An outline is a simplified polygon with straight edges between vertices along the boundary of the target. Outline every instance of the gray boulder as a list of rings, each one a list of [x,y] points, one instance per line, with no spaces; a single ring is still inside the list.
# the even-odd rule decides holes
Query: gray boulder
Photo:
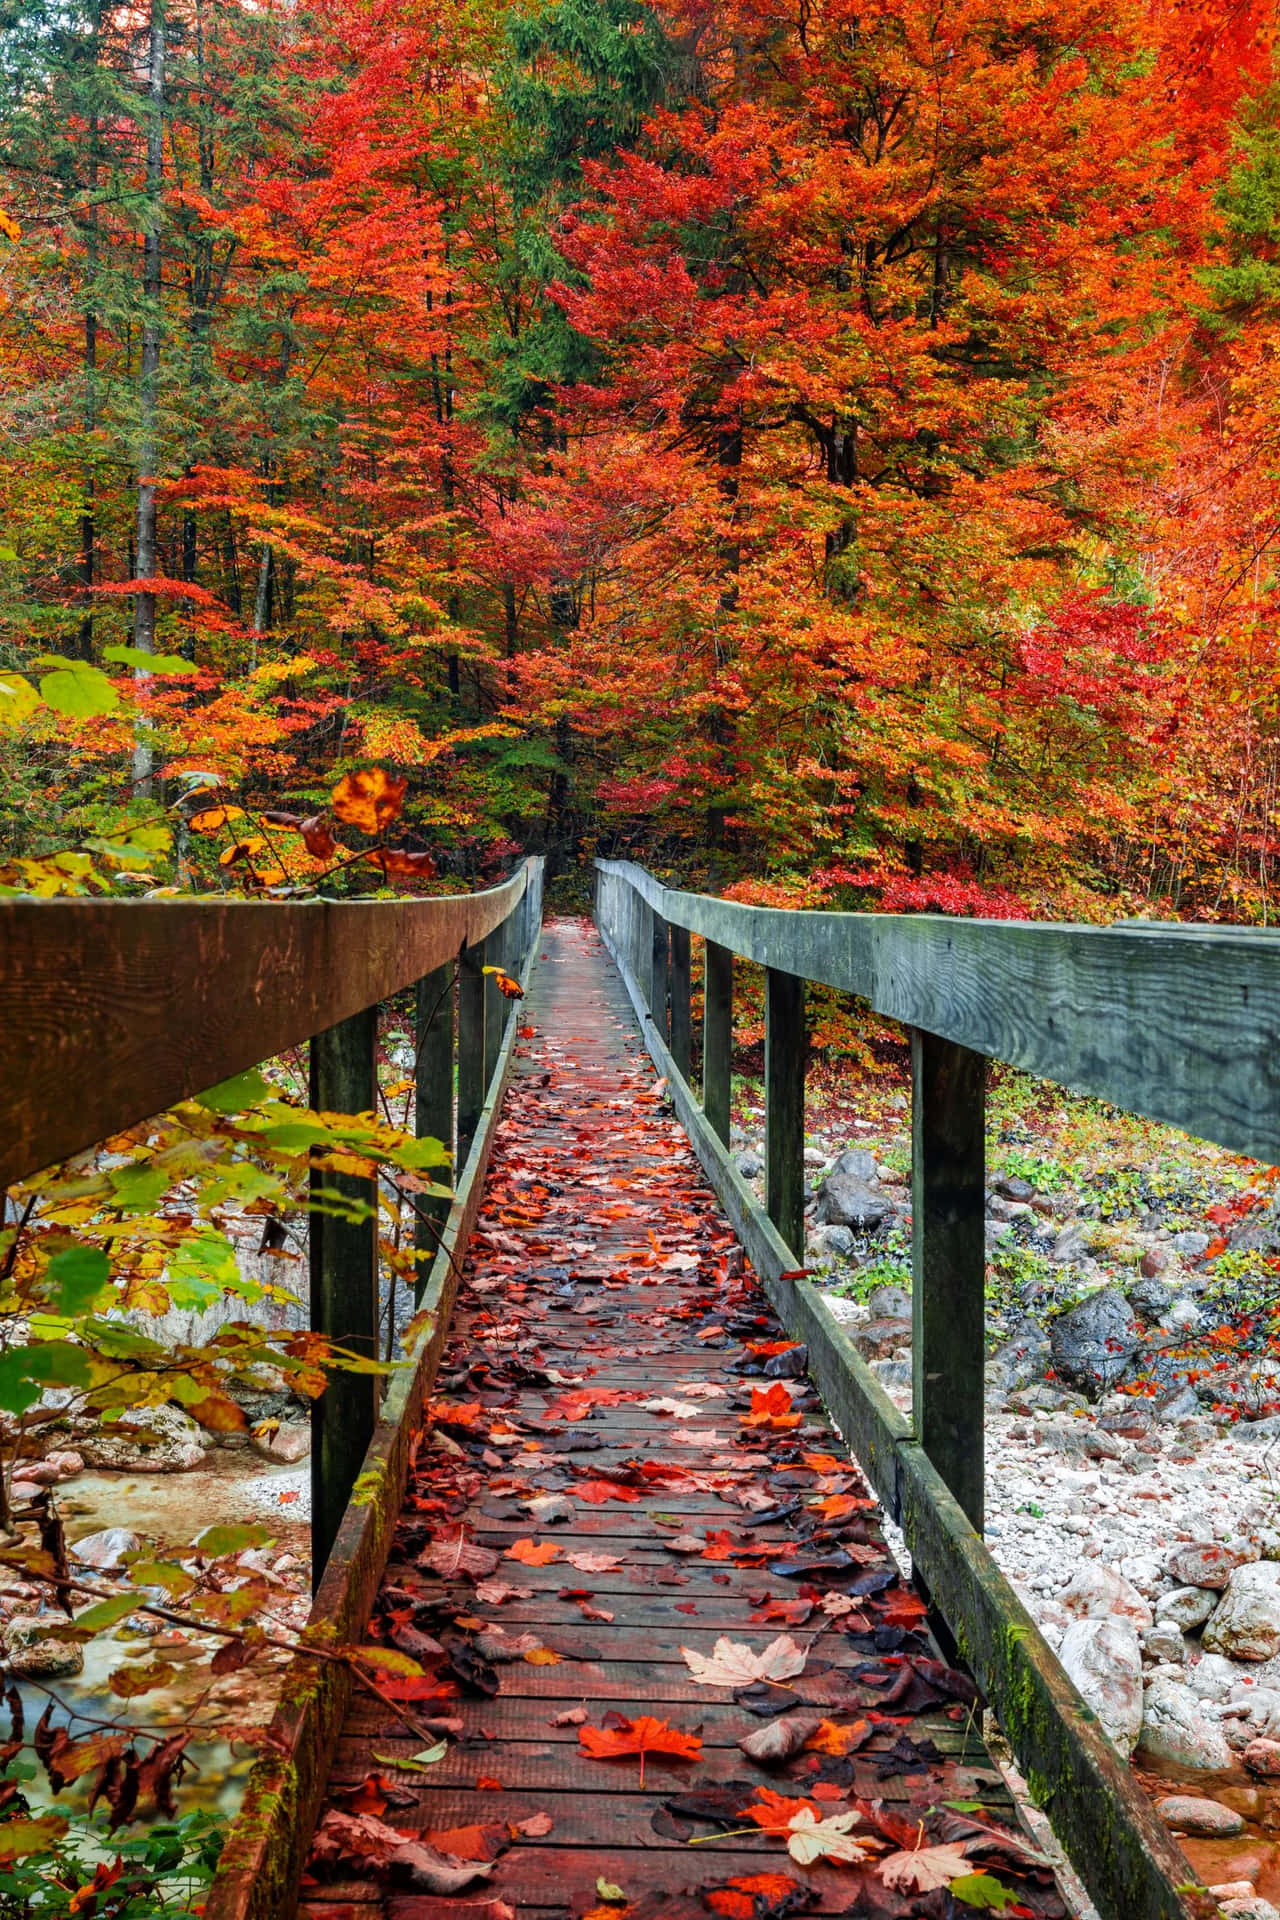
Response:
[[[75,1676],[83,1670],[84,1656],[80,1644],[56,1639],[57,1622],[48,1616],[21,1616],[13,1619],[3,1630],[5,1664],[14,1676],[43,1680]]]
[[[855,1231],[868,1232],[878,1228],[894,1215],[893,1203],[878,1185],[875,1157],[862,1149],[848,1149],[839,1156],[818,1188],[817,1218],[819,1223],[849,1227]]]
[[[1204,1629],[1203,1644],[1208,1651],[1249,1662],[1268,1660],[1280,1652],[1280,1564],[1264,1560],[1237,1567],[1231,1574],[1222,1599]]]
[[[1112,1742],[1125,1756],[1132,1752],[1144,1721],[1141,1652],[1136,1626],[1127,1618],[1088,1617],[1074,1621],[1065,1632],[1058,1653],[1063,1667],[1097,1717]]]
[[[1183,1586],[1161,1596],[1156,1603],[1155,1614],[1157,1622],[1175,1627],[1182,1632],[1190,1632],[1203,1625],[1209,1618],[1217,1604],[1217,1597],[1214,1591],[1198,1586]]]
[[[1226,1770],[1231,1764],[1231,1751],[1217,1722],[1206,1717],[1195,1694],[1185,1685],[1164,1676],[1155,1677],[1145,1690],[1140,1746],[1145,1756],[1189,1768],[1216,1771]]]
[[[179,1408],[165,1405],[156,1407],[125,1410],[114,1422],[101,1424],[77,1439],[77,1449],[88,1467],[125,1472],[175,1472],[191,1470],[203,1464],[205,1445],[199,1425]]]
[[[1050,1325],[1049,1336],[1053,1365],[1058,1374],[1077,1386],[1094,1400],[1120,1378],[1140,1344],[1132,1307],[1116,1288],[1106,1287],[1056,1317]]]

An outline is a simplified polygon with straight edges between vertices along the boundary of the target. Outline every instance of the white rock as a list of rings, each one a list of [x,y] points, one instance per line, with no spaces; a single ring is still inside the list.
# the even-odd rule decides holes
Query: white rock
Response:
[[[1143,1702],[1141,1651],[1134,1622],[1124,1616],[1092,1617],[1074,1621],[1064,1634],[1058,1654],[1065,1671],[1096,1714],[1105,1732],[1123,1754],[1131,1754],[1143,1723]]]
[[[1280,1563],[1265,1561],[1238,1566],[1232,1571],[1223,1598],[1204,1629],[1203,1643],[1207,1650],[1247,1661],[1264,1661],[1280,1652]]]
[[[102,1425],[77,1440],[77,1448],[87,1465],[101,1469],[129,1472],[174,1472],[191,1470],[203,1464],[205,1448],[198,1424],[178,1407],[166,1405],[157,1407],[125,1410],[116,1421]]]
[[[72,1560],[100,1571],[115,1571],[123,1566],[126,1555],[140,1551],[143,1543],[137,1534],[127,1529],[117,1527],[102,1530],[89,1534],[72,1543],[69,1550]]]
[[[1178,1665],[1186,1661],[1187,1645],[1179,1628],[1169,1622],[1157,1622],[1142,1632],[1141,1641],[1144,1653],[1151,1660]]]
[[[1230,1808],[1210,1799],[1189,1795],[1169,1795],[1156,1802],[1156,1809],[1165,1825],[1178,1832],[1199,1837],[1232,1837],[1244,1831],[1245,1823],[1242,1815]]]
[[[1221,1771],[1231,1766],[1231,1753],[1221,1729],[1202,1713],[1200,1700],[1179,1680],[1160,1675],[1152,1679],[1145,1692],[1139,1744],[1144,1754],[1155,1760],[1169,1761],[1185,1767]]]
[[[1155,1617],[1157,1622],[1175,1625],[1182,1631],[1191,1631],[1207,1622],[1218,1603],[1216,1593],[1208,1588],[1193,1586],[1182,1586],[1162,1595],[1155,1603]]]
[[[1228,1898],[1221,1903],[1221,1912],[1232,1920],[1280,1920],[1280,1913],[1272,1903],[1256,1894],[1241,1898]]]
[[[2,1631],[7,1664],[11,1672],[18,1677],[48,1679],[73,1676],[83,1671],[84,1657],[81,1646],[73,1642],[61,1641],[56,1638],[57,1622],[52,1616],[16,1616]]]
[[[1228,1701],[1238,1686],[1239,1672],[1231,1661],[1211,1652],[1205,1653],[1186,1667],[1185,1682],[1200,1700],[1221,1703]]]
[[[1122,1576],[1103,1564],[1091,1563],[1078,1566],[1068,1584],[1057,1596],[1059,1604],[1069,1613],[1087,1618],[1112,1617],[1129,1618],[1139,1630],[1152,1625],[1152,1609],[1138,1591]]]

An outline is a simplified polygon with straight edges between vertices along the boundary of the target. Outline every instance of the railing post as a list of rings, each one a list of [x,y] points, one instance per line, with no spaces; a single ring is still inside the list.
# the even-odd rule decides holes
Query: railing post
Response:
[[[733,952],[707,939],[705,943],[702,1078],[702,1103],[705,1117],[724,1146],[729,1146],[730,1129],[732,1029]]]
[[[667,1002],[668,982],[668,927],[665,918],[655,910],[651,908],[651,974],[650,1009],[657,1032],[665,1044],[668,1037]]]
[[[485,976],[485,1020],[484,1075],[486,1099],[501,1046],[505,1024],[505,1010],[509,1004],[501,992],[493,976]],[[510,922],[508,918],[486,940],[485,963],[506,969]]]
[[[768,1215],[800,1266],[804,1260],[804,1170],[805,982],[800,976],[766,967],[766,1052],[765,1075],[766,1132],[766,1206]]]
[[[317,1209],[311,1212],[309,1232],[310,1326],[337,1345],[374,1360],[378,1352],[377,1188],[370,1179],[316,1168],[310,1178],[313,1201],[326,1189],[373,1211],[366,1217],[351,1221]],[[323,1393],[313,1402],[311,1463],[313,1587],[318,1586],[376,1424],[379,1385],[377,1375],[334,1370]],[[376,1105],[376,1049],[378,1010],[376,1004],[314,1036],[310,1043],[310,1103],[316,1112],[365,1113]]]
[[[984,1517],[985,1212],[985,1057],[920,1029],[912,1029],[913,1421],[921,1445],[979,1533]]]
[[[463,952],[458,964],[457,1051],[457,1140],[456,1161],[460,1178],[465,1168],[484,1103],[486,1079],[485,1069],[486,979],[481,970],[486,961],[486,942],[482,941]]]
[[[450,1165],[431,1170],[432,1180],[443,1185],[454,1184],[454,965],[448,962],[420,979],[416,991],[416,1062],[415,1135],[438,1139],[450,1155]],[[449,1201],[422,1194],[415,1199],[422,1212],[415,1217],[415,1244],[419,1256],[415,1270],[415,1298],[420,1300],[439,1244],[440,1233],[449,1214]]]
[[[672,923],[669,928],[670,950],[669,990],[670,994],[670,1049],[676,1068],[685,1080],[689,1079],[691,1068],[691,947],[689,930]]]

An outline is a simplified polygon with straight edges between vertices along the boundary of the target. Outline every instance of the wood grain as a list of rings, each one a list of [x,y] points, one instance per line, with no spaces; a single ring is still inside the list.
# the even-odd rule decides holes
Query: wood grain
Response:
[[[826,913],[759,908],[669,889],[630,863],[601,863],[631,892],[665,918],[755,961],[865,997],[878,1012],[1065,1086],[1184,1129],[1241,1153],[1280,1165],[1280,955],[1274,933],[1232,928],[1092,926],[959,919],[945,916]]]
[[[496,928],[521,900],[536,863],[527,862],[507,883],[483,892],[430,900],[280,903],[191,901],[6,900],[0,903],[0,1189],[290,1048],[408,986]]]

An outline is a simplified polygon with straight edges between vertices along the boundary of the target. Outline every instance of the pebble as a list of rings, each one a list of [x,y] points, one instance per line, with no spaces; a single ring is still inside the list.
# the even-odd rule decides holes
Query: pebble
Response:
[[[1244,1831],[1245,1821],[1239,1813],[1217,1801],[1191,1795],[1170,1795],[1156,1802],[1156,1809],[1165,1825],[1178,1832],[1198,1837],[1232,1837]]]
[[[1249,1770],[1260,1776],[1270,1778],[1280,1777],[1280,1742],[1271,1739],[1259,1738],[1250,1742],[1243,1750],[1241,1758]]]

